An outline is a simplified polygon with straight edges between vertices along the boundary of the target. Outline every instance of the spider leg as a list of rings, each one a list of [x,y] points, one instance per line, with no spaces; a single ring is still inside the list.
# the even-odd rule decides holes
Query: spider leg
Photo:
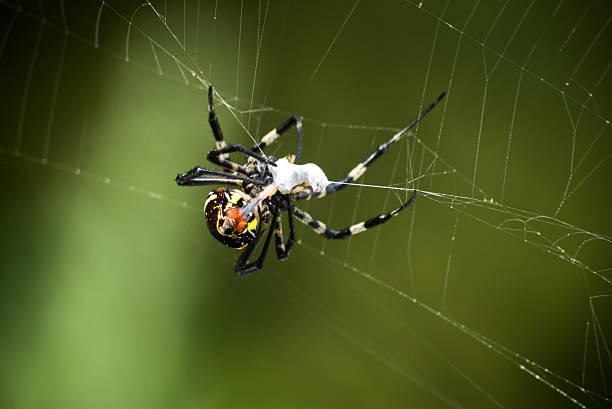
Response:
[[[228,154],[234,152],[241,152],[271,166],[277,166],[273,161],[261,156],[238,144],[233,144],[231,145],[211,150],[207,156],[207,160],[217,165],[232,171],[248,175],[248,173],[245,167],[227,159]]]
[[[229,160],[228,161],[229,153],[239,151],[251,156],[263,162],[269,163],[260,156],[241,146],[236,144],[227,146],[214,108],[213,93],[213,87],[211,84],[208,89],[208,110],[209,112],[208,121],[216,141],[216,148],[208,153],[207,159],[211,162],[226,169],[247,175],[247,171],[243,166]]]
[[[294,209],[294,213],[296,218],[319,234],[329,239],[343,239],[384,223],[396,216],[403,210],[410,205],[417,195],[417,191],[415,189],[408,201],[389,213],[379,215],[367,220],[339,230],[336,230],[328,227],[323,223],[315,219],[308,213],[296,207]]]
[[[280,260],[286,260],[295,242],[295,234],[293,222],[293,205],[286,198],[287,205],[288,217],[288,221],[290,233],[286,243],[284,243],[282,231],[281,216],[279,211],[274,216],[275,245],[276,249],[277,257]]]
[[[208,121],[212,131],[214,137],[216,141],[216,149],[225,148],[226,144],[224,140],[223,133],[214,108],[213,93],[213,87],[211,84],[208,88]],[[221,159],[226,159],[228,155],[221,155]]]
[[[302,130],[302,119],[295,115],[292,115],[289,119],[282,124],[265,135],[260,142],[254,145],[251,149],[251,151],[263,151],[263,149],[271,144],[275,141],[284,133],[292,127],[295,126],[298,134],[298,146],[295,161],[296,164],[301,154],[303,137]]]
[[[407,126],[396,134],[386,142],[378,146],[374,152],[350,171],[340,182],[333,182],[328,185],[325,190],[319,192],[315,192],[309,187],[294,193],[290,194],[290,201],[307,200],[314,198],[320,198],[341,190],[347,187],[347,183],[352,183],[364,174],[369,166],[387,151],[390,147],[404,136],[408,134],[408,131],[412,128],[432,110],[442,99],[446,94],[446,90],[422,112]]]
[[[270,225],[268,231],[261,253],[255,262],[248,263],[248,260],[259,241],[265,232],[265,227],[262,227],[256,237],[245,249],[240,256],[234,268],[234,270],[236,277],[242,277],[248,274],[261,269],[269,247],[274,230],[272,225]]]
[[[215,184],[227,184],[241,187],[244,185],[252,183],[253,184],[262,185],[262,182],[245,176],[204,168],[198,166],[182,174],[178,174],[175,180],[178,186],[199,186]],[[201,178],[205,175],[209,175],[214,177]]]

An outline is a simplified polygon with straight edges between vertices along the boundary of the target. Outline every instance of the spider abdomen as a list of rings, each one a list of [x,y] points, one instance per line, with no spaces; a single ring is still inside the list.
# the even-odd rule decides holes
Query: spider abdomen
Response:
[[[220,188],[210,193],[204,204],[204,210],[207,227],[213,236],[219,241],[230,248],[241,249],[245,247],[254,240],[258,225],[258,213],[254,212],[246,221],[246,226],[238,225],[240,228],[233,231],[228,231],[223,228],[226,218],[234,217],[235,209],[240,208],[245,204],[248,199],[246,194],[239,190]]]

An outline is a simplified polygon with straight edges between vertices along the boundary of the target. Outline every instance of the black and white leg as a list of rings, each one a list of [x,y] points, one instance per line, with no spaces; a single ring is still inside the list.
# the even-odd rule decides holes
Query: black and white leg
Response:
[[[356,234],[366,231],[366,230],[384,223],[396,216],[403,210],[410,205],[417,195],[417,191],[415,189],[408,201],[389,213],[379,215],[367,220],[339,230],[331,229],[322,222],[314,218],[306,212],[296,207],[294,209],[294,213],[296,218],[319,234],[329,239],[343,239]]]
[[[290,202],[286,198],[287,204],[288,219],[289,231],[289,236],[286,243],[284,243],[280,211],[278,211],[274,216],[275,244],[277,256],[278,260],[286,260],[292,248],[295,243],[295,234],[293,222],[293,207]]]
[[[263,149],[271,144],[275,141],[284,133],[294,126],[295,126],[298,134],[298,146],[296,154],[295,162],[296,164],[301,154],[303,137],[302,130],[302,119],[295,115],[292,115],[289,119],[282,124],[265,135],[260,142],[254,145],[251,149],[251,151],[263,151]]]
[[[405,128],[398,132],[390,139],[386,142],[378,146],[374,152],[368,156],[365,160],[352,169],[345,177],[338,182],[333,182],[328,185],[325,190],[315,193],[310,187],[290,195],[291,201],[304,200],[308,200],[312,198],[320,198],[344,189],[348,186],[346,183],[352,183],[364,174],[370,165],[386,152],[393,144],[402,139],[408,132],[412,128],[432,110],[442,99],[447,94],[444,92],[434,101],[409,124]]]
[[[207,156],[207,160],[217,165],[232,171],[241,173],[247,175],[248,173],[245,167],[227,159],[228,154],[234,152],[241,152],[271,166],[277,166],[274,162],[238,144],[234,144],[211,150]]]
[[[213,93],[213,87],[211,84],[208,89],[208,121],[212,131],[214,137],[216,141],[216,148],[218,149],[226,147],[226,144],[224,140],[223,133],[214,108]],[[223,154],[220,159],[227,159],[227,155]]]
[[[261,269],[267,253],[271,240],[272,236],[274,233],[274,229],[272,224],[270,224],[266,238],[261,253],[255,262],[248,262],[250,256],[261,238],[265,233],[265,226],[260,227],[260,229],[256,237],[245,249],[241,254],[234,268],[235,275],[238,277],[242,277],[248,274]]]
[[[242,175],[209,169],[203,168],[198,166],[182,174],[177,175],[175,180],[178,186],[201,186],[215,184],[226,184],[241,187],[248,184],[254,184],[263,185],[262,182]]]

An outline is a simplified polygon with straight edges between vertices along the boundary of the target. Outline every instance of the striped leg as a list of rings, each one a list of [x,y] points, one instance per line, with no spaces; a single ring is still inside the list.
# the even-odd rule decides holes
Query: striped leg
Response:
[[[199,186],[215,184],[226,184],[241,187],[245,184],[249,183],[262,185],[262,182],[245,176],[209,169],[198,167],[196,167],[183,174],[178,174],[175,180],[178,186]],[[213,177],[201,177],[205,175],[211,176]]]
[[[379,215],[365,221],[340,230],[335,230],[328,227],[323,223],[315,219],[308,213],[296,207],[294,209],[294,213],[297,219],[312,229],[317,233],[324,236],[329,239],[342,239],[362,232],[368,229],[384,223],[396,216],[404,209],[410,205],[417,195],[417,191],[415,189],[410,198],[403,205],[388,213]]]
[[[234,144],[220,148],[214,149],[208,153],[207,160],[217,165],[233,171],[247,175],[248,173],[245,167],[227,159],[228,154],[234,152],[241,152],[271,166],[277,166],[274,162],[249,150],[238,144]]]
[[[248,263],[248,260],[253,251],[256,247],[259,241],[265,232],[265,225],[262,225],[256,237],[244,250],[239,257],[234,269],[236,277],[242,277],[248,274],[261,269],[269,247],[274,230],[271,224],[262,249],[262,250],[256,261]],[[262,215],[262,221],[263,219],[265,215]]]
[[[303,137],[302,132],[302,119],[295,115],[292,115],[290,118],[278,127],[272,130],[262,138],[262,140],[251,148],[251,151],[255,151],[262,150],[271,144],[275,141],[284,133],[292,127],[295,126],[298,134],[298,146],[295,161],[296,164],[301,154]]]
[[[286,243],[284,243],[282,231],[281,216],[279,211],[274,216],[275,244],[277,256],[278,260],[285,260],[288,256],[295,242],[295,235],[293,221],[293,206],[288,202],[288,221],[290,233]]]
[[[347,187],[346,183],[353,182],[363,175],[369,166],[389,149],[389,147],[398,141],[436,106],[447,93],[445,91],[422,112],[406,127],[394,135],[391,139],[377,147],[377,149],[367,158],[350,171],[349,174],[337,183],[333,182],[328,185],[325,190],[316,193],[309,187],[291,194],[290,197],[291,201],[306,200],[313,198],[320,198],[330,194],[334,193]]]
[[[216,148],[219,149],[226,147],[222,131],[217,117],[215,112],[213,98],[213,87],[211,84],[208,89],[208,121],[212,131],[214,137],[216,141]],[[227,159],[228,155],[224,154],[220,156],[220,159]]]

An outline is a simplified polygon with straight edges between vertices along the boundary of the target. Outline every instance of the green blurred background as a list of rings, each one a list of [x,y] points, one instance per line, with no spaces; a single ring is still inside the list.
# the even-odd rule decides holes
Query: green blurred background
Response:
[[[289,1],[154,1],[149,7],[138,1],[0,1],[0,29],[2,227],[0,305],[0,408],[305,408],[576,407],[565,394],[587,406],[606,407],[612,400],[611,193],[611,4],[606,1],[440,1]],[[220,245],[206,232],[200,206],[209,190],[177,188],[173,176],[197,164],[206,165],[205,154],[215,145],[206,120],[205,90],[189,70],[197,70],[205,83],[212,82],[231,110],[218,101],[218,113],[227,141],[248,144],[295,112],[305,118],[303,162],[316,162],[336,181],[447,88],[450,93],[407,140],[392,149],[367,172],[362,183],[424,190],[408,211],[384,226],[345,241],[326,242],[301,225],[297,229],[300,243],[282,264],[270,251],[264,270],[237,281],[231,271],[239,253]],[[352,187],[338,195],[301,206],[337,229],[394,208],[407,192]],[[296,150],[294,133],[270,151],[279,157]]]

